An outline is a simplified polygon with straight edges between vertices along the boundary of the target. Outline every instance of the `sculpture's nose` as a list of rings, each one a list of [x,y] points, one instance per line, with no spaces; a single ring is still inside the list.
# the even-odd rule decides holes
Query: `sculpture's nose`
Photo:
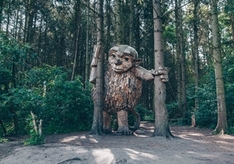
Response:
[[[122,63],[121,59],[117,59],[115,63],[115,65],[121,65]]]

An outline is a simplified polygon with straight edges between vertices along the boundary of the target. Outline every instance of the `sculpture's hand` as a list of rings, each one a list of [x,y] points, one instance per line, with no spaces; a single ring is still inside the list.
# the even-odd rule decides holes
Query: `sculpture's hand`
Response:
[[[151,70],[152,75],[155,76],[160,76],[160,79],[164,82],[168,82],[169,81],[168,74],[168,68],[166,67],[159,67],[159,70]]]

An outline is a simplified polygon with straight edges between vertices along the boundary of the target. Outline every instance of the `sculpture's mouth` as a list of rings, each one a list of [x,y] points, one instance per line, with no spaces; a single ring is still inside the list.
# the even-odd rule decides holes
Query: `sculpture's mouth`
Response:
[[[125,70],[124,69],[114,68],[112,69],[116,72],[124,72]]]

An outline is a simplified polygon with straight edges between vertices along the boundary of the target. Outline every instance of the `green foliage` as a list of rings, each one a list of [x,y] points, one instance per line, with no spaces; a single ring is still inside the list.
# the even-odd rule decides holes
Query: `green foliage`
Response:
[[[176,38],[175,33],[176,35],[175,31],[175,27],[171,26],[173,25],[167,25],[169,26],[165,26],[165,30],[163,32],[163,38],[169,42],[167,43],[175,44],[176,42]]]
[[[1,138],[0,136],[0,143],[4,143],[8,142],[8,139],[4,138]]]
[[[231,55],[227,55],[227,56],[223,62],[223,69],[224,69],[223,73],[225,84],[226,102],[227,114],[228,124],[231,128],[232,127],[234,126],[234,103],[233,99],[234,95],[234,83],[233,85],[234,77],[234,56],[233,54]]]
[[[44,67],[36,67],[26,72],[27,77],[22,80],[24,83],[23,87],[12,88],[6,93],[0,94],[0,117],[6,125],[12,125],[12,121],[14,113],[17,115],[19,127],[19,133],[24,134],[31,129],[27,120],[30,111],[36,114],[39,118],[43,120],[43,130],[44,134],[59,133],[69,132],[74,131],[89,130],[91,126],[93,110],[92,109],[91,90],[84,89],[81,77],[77,77],[72,81],[68,80],[68,72],[62,68],[45,65]],[[40,140],[37,135],[30,131],[30,139],[26,141],[31,144],[39,142]],[[8,133],[13,133],[14,128],[7,128]]]
[[[230,126],[227,131],[227,134],[234,134],[234,126]]]
[[[187,90],[188,109],[189,109],[186,114],[186,118],[188,124],[191,124],[191,117],[194,112],[196,119],[196,125],[202,127],[213,128],[216,126],[217,120],[217,106],[216,93],[215,82],[214,71],[210,67],[206,68],[208,73],[205,77],[199,81],[204,83],[200,85],[198,89],[198,93],[196,94],[194,93],[195,89],[194,90],[194,85],[190,85]],[[198,98],[199,106],[198,110],[194,108],[195,100],[195,98]]]
[[[45,100],[46,105],[43,111],[41,111],[39,115],[42,117],[47,127],[48,133],[54,132],[55,133],[68,132],[76,130],[89,130],[91,126],[92,116],[92,103],[90,95],[90,90],[84,90],[82,83],[80,78],[78,77],[73,81],[67,81],[67,74],[62,74],[57,76],[56,76],[54,80],[50,81],[47,86],[48,87],[48,91],[46,95]]]
[[[143,121],[154,120],[154,116],[153,111],[146,108],[141,104],[138,104],[136,108],[136,111],[140,114],[142,122]]]
[[[39,134],[40,133],[36,132],[34,128],[35,128],[33,124],[33,120],[32,117],[29,116],[27,119],[27,122],[29,134],[29,138],[28,138],[24,141],[24,145],[39,145],[44,143],[44,136]],[[35,122],[37,119],[38,118],[35,118]]]
[[[31,130],[30,133],[30,137],[28,138],[24,141],[24,145],[39,145],[44,143],[44,137],[39,135],[40,134],[38,134],[33,130]]]
[[[179,116],[180,116],[181,113],[179,113],[177,107],[178,109],[178,103],[176,102],[172,102],[168,103],[166,107],[167,107],[168,113],[169,120],[170,119],[175,119]]]
[[[29,113],[31,110],[37,112],[35,111],[41,110],[43,102],[42,101],[42,96],[37,94],[33,90],[25,88],[12,88],[14,89],[10,89],[8,93],[1,96],[2,98],[2,102],[4,102],[0,104],[0,107],[4,113],[3,115],[0,115],[1,119],[7,122],[11,121],[11,118],[13,118],[13,115],[16,114],[19,119],[18,118],[19,128],[19,133],[24,134],[26,131],[25,126],[26,128],[26,117]],[[8,131],[8,132],[12,133],[9,131]]]
[[[196,122],[196,124],[202,127],[208,127],[213,128],[216,126],[217,118],[217,102],[216,98],[215,89],[211,87],[209,86],[211,85],[203,85],[203,87],[201,88],[199,88],[199,95],[198,93],[199,101],[199,108],[196,112],[195,110]]]

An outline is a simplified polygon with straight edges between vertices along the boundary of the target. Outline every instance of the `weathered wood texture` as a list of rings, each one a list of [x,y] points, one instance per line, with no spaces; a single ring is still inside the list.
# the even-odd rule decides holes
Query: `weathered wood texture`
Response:
[[[142,82],[140,78],[136,78],[136,67],[131,68],[131,69],[126,72],[120,73],[116,73],[110,66],[105,75],[105,91],[104,106],[104,110],[111,113],[116,113],[117,111],[124,110],[128,111],[133,110],[134,110],[141,95],[142,86]]]

